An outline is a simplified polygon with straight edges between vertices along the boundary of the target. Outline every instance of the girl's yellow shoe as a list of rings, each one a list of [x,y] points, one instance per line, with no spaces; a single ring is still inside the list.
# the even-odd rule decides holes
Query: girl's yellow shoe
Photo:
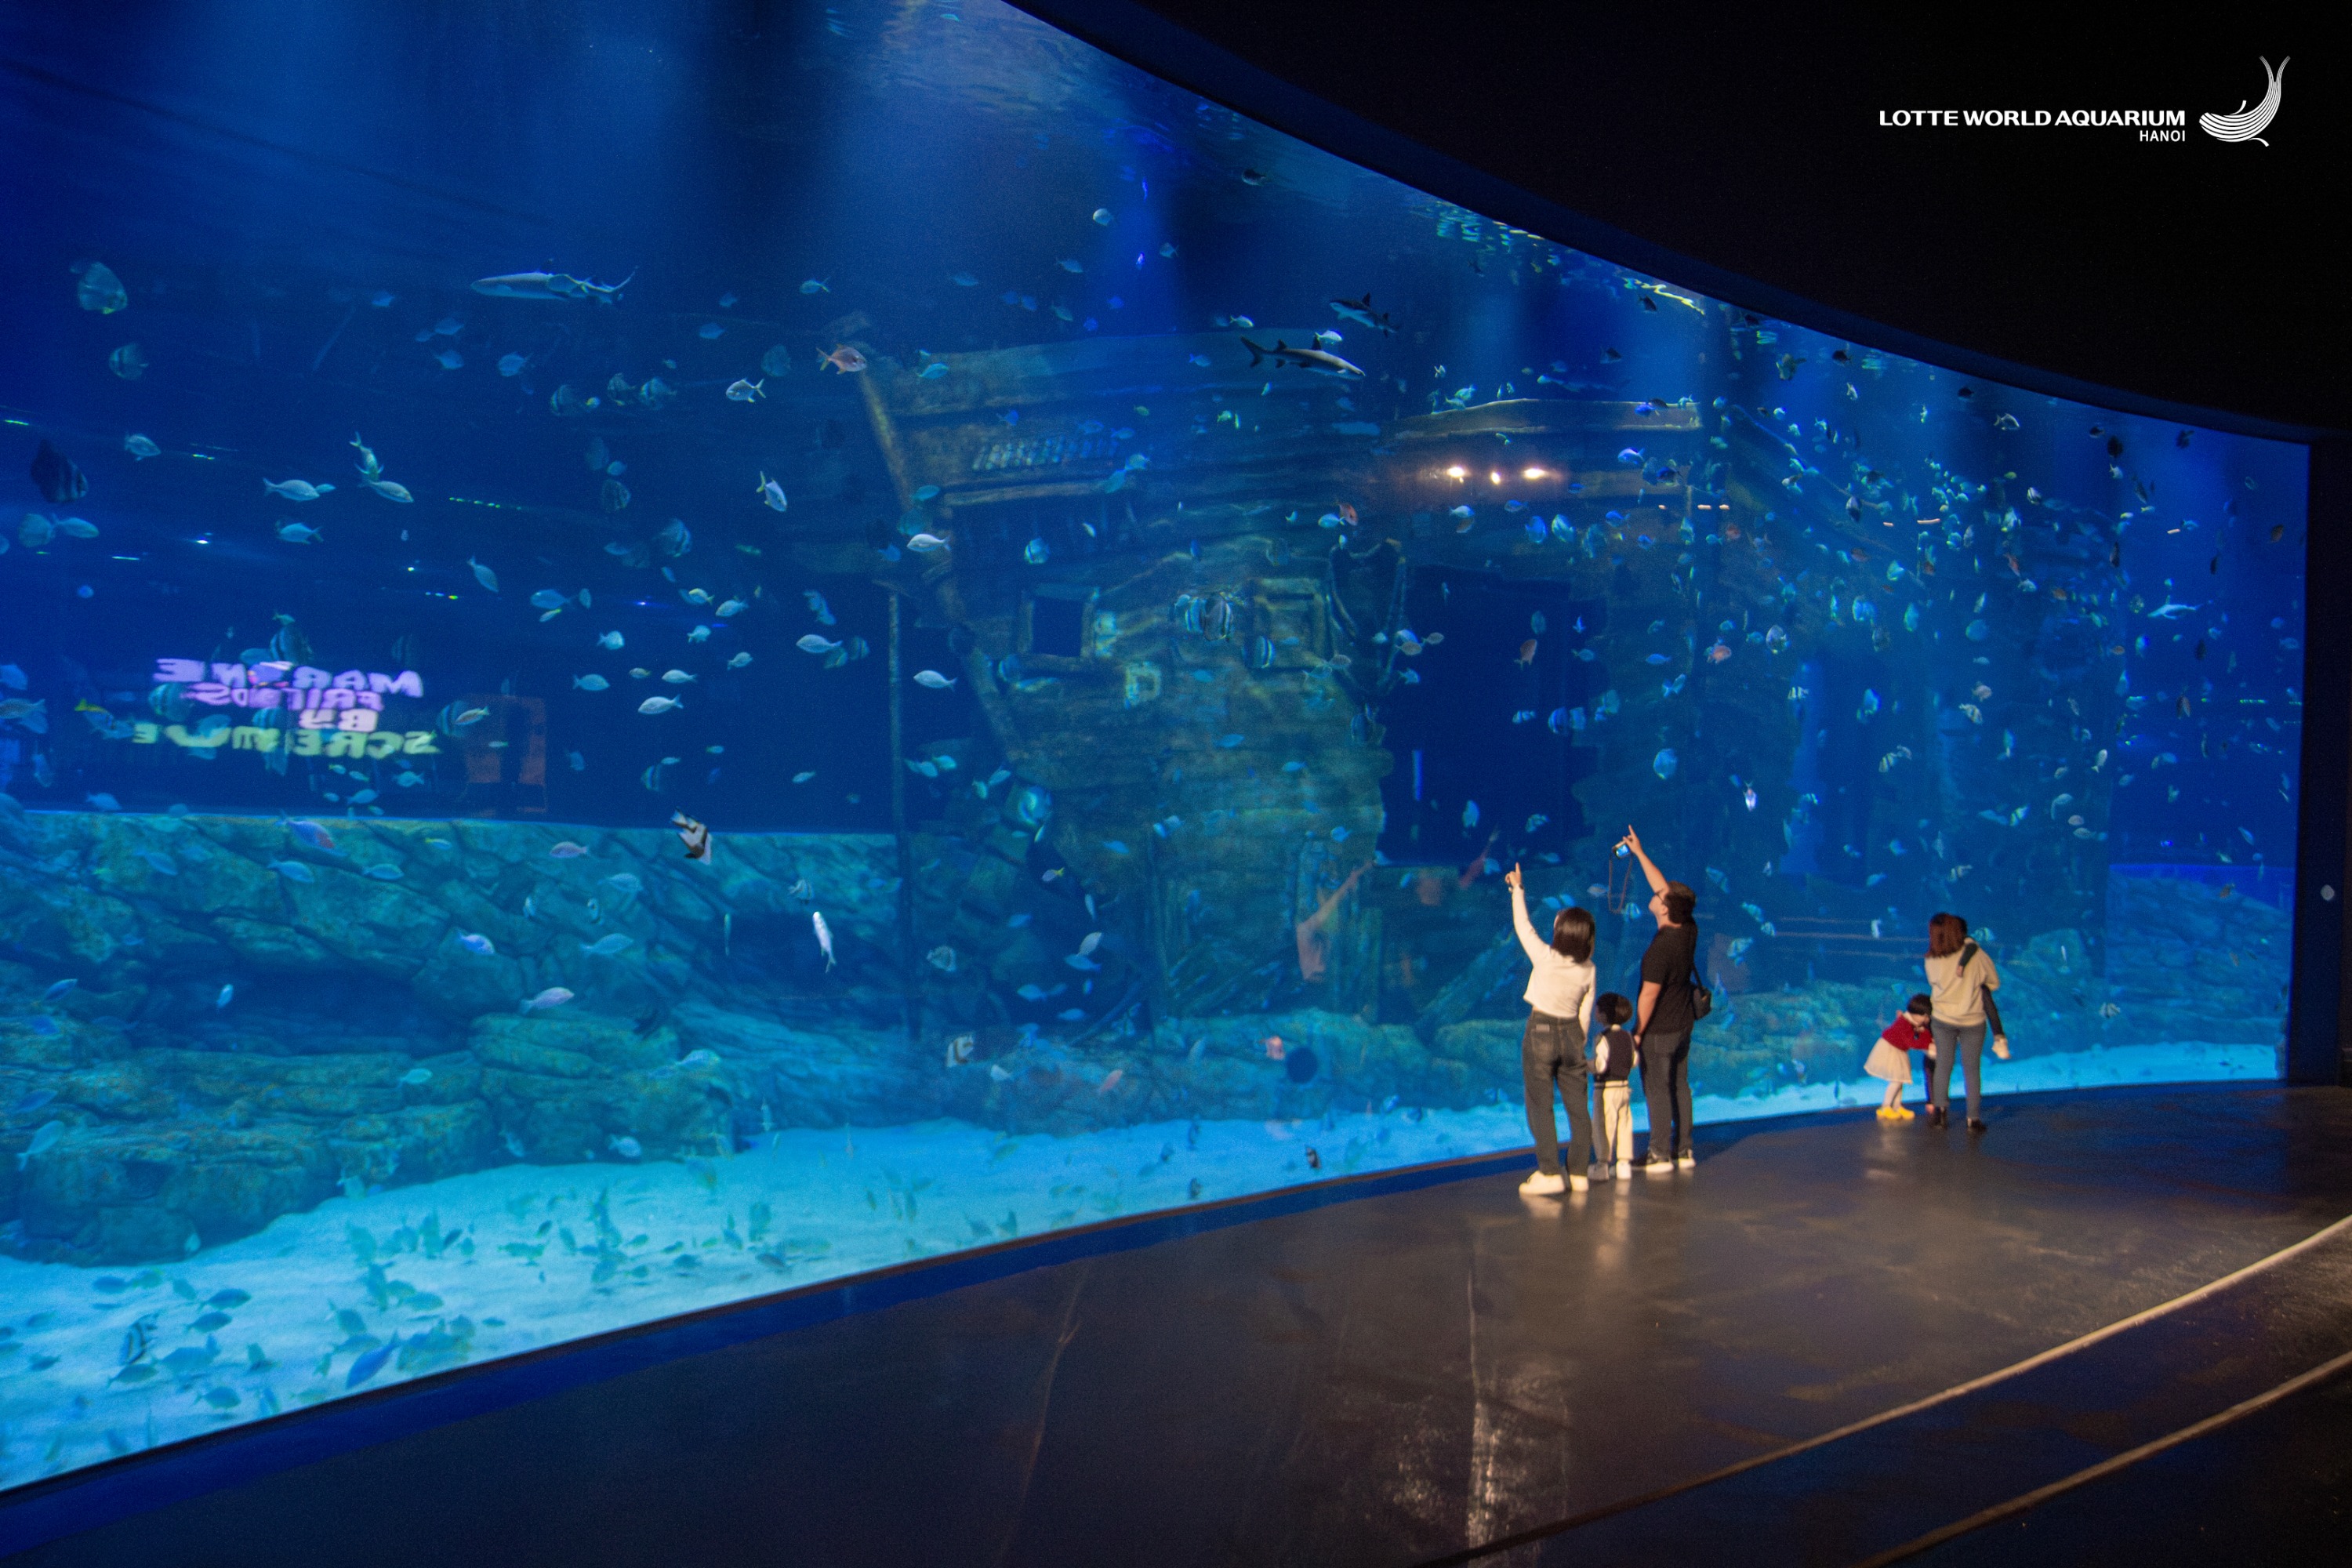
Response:
[[[1897,1119],[1897,1112],[1895,1108],[1883,1105],[1877,1109],[1876,1115],[1878,1120],[1885,1121],[1892,1121]]]
[[[1916,1113],[1907,1108],[1900,1106],[1891,1108],[1890,1120],[1908,1121],[1916,1119]]]

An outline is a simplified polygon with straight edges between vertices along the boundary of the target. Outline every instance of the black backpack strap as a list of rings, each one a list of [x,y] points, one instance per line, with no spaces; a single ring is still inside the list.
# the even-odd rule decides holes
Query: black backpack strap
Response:
[[[1999,1012],[1990,992],[1979,982],[1977,987],[1980,1009],[1984,1012],[1992,1035],[1998,1037],[2006,1037]],[[1965,942],[1959,954],[1959,963],[1955,976],[1965,973],[1969,964],[1981,950],[1974,940],[1970,939]]]

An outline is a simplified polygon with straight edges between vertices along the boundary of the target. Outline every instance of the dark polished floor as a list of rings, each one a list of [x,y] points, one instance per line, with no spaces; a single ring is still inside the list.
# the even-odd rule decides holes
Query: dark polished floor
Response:
[[[31,1550],[16,1561],[47,1565],[546,1563],[1405,1563],[1481,1555],[1493,1563],[1859,1563],[2217,1413],[2352,1349],[2352,1228],[2187,1306],[2004,1381],[1791,1457],[1631,1509],[1624,1505],[1981,1377],[2208,1284],[2352,1215],[2352,1091],[2204,1087],[2006,1100],[1985,1138],[1850,1117],[1703,1130],[1699,1169],[1549,1201],[1519,1198],[1515,1173],[1379,1196],[1035,1270],[811,1328],[687,1356],[133,1514]],[[2111,1510],[2171,1510],[2172,1530],[2140,1541],[2131,1563],[2216,1560],[2208,1525],[2245,1515],[2283,1542],[2341,1521],[2352,1478],[2343,1446],[2352,1407],[2339,1379],[2013,1518],[1933,1547],[1919,1562],[2094,1561],[2131,1533],[2101,1532]],[[2208,1489],[2161,1483],[2186,1468]]]

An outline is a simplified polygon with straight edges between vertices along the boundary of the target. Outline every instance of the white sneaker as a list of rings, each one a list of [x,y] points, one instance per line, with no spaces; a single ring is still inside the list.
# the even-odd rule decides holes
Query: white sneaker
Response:
[[[1694,1169],[1697,1163],[1695,1153],[1685,1152],[1677,1157],[1675,1163],[1680,1169]]]
[[[1550,1195],[1559,1194],[1566,1190],[1567,1181],[1561,1174],[1547,1174],[1538,1170],[1521,1183],[1518,1189],[1521,1194],[1530,1195]],[[1583,1183],[1579,1179],[1580,1188]]]
[[[1573,1192],[1586,1192],[1590,1186],[1590,1180],[1587,1176],[1580,1174],[1570,1174],[1567,1178],[1568,1189]]]
[[[1633,1171],[1630,1161],[1622,1160],[1614,1163],[1614,1176],[1621,1180],[1629,1179]]]

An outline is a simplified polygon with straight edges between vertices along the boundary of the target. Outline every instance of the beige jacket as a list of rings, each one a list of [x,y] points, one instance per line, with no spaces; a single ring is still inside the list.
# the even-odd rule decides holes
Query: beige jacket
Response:
[[[1927,958],[1924,965],[1932,1001],[1933,1020],[1962,1028],[1987,1022],[1979,994],[1984,991],[1998,992],[2000,981],[1991,957],[1979,947],[1962,972],[1959,954]]]

